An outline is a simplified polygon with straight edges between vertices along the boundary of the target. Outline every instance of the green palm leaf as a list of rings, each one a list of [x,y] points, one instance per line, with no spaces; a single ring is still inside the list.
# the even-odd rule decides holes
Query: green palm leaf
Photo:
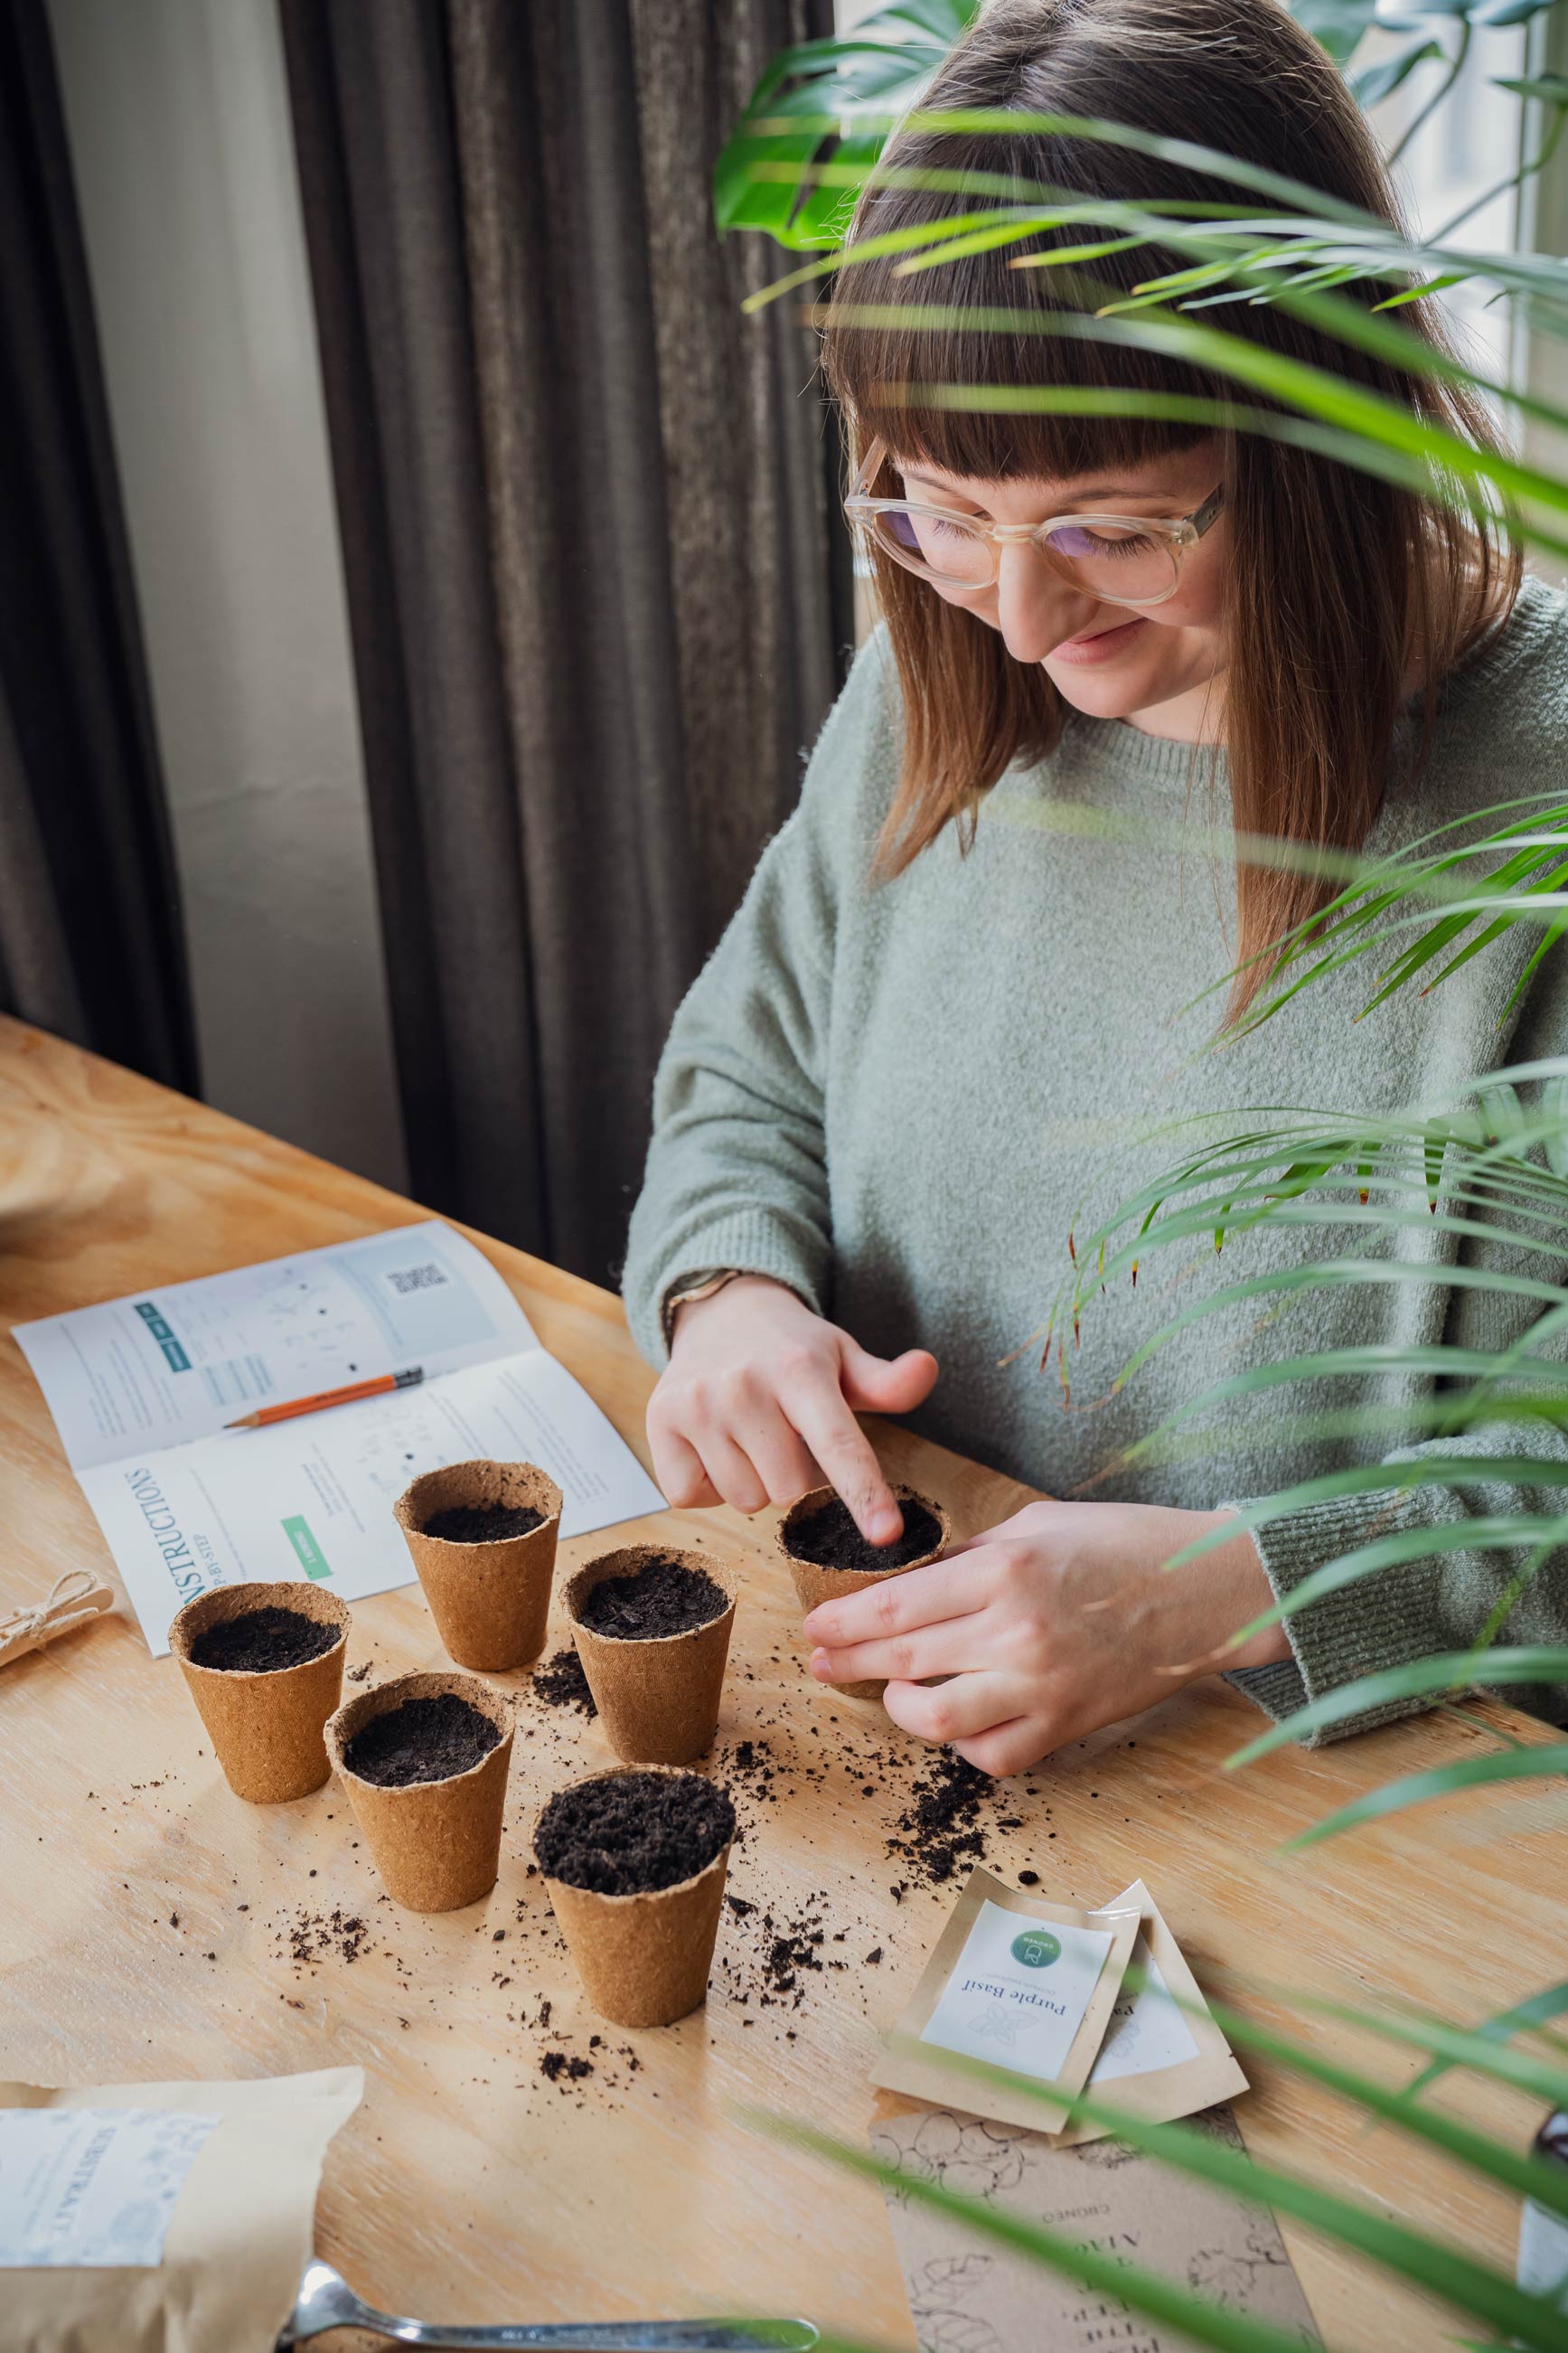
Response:
[[[1488,2042],[1507,2042],[1516,2035],[1544,2025],[1568,2012],[1568,1978],[1541,1990],[1479,2024],[1472,2031]],[[1433,2084],[1462,2062],[1450,2058],[1434,2059],[1413,2078],[1398,2097],[1405,2105],[1415,2101]]]
[[[1204,2299],[1164,2276],[1038,2223],[1031,2222],[983,2199],[959,2196],[806,2125],[752,2112],[750,2120],[761,2130],[958,2221],[982,2236],[1031,2258],[1100,2294],[1124,2304],[1217,2353],[1302,2353],[1301,2337]]]
[[[1288,1841],[1282,1851],[1292,1853],[1364,1824],[1460,1790],[1501,1782],[1568,1777],[1568,1743],[1552,1743],[1487,1756],[1467,1758],[1400,1779],[1370,1791]]]
[[[1182,2172],[1242,2200],[1267,2203],[1341,2245],[1351,2248],[1457,2307],[1549,2353],[1568,2353],[1568,2318],[1516,2287],[1512,2281],[1452,2247],[1296,2176],[1268,2167],[1188,2126],[1147,2124],[1110,2103],[1084,2094],[1074,2105],[1074,2113],[1110,2130],[1125,2144],[1155,2156]],[[788,2126],[787,2137],[837,2156],[842,2147],[804,2126]],[[978,2081],[1005,2079],[1013,2089],[1027,2080],[966,2060],[963,2067]],[[893,2171],[891,2182],[913,2194],[915,2180]],[[868,2169],[878,2163],[855,2153],[859,2165]],[[1121,2288],[1128,2302],[1139,2301]]]

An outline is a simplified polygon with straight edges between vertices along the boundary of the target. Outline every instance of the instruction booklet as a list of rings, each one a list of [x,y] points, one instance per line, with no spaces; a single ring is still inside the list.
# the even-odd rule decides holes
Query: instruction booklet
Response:
[[[416,1474],[450,1461],[479,1458],[538,1463],[563,1489],[563,1539],[666,1508],[659,1491],[587,1392],[543,1346],[503,1279],[476,1248],[445,1224],[431,1220],[195,1281],[151,1287],[130,1297],[16,1326],[15,1335],[48,1404],[68,1458],[98,1519],[153,1654],[166,1653],[171,1619],[191,1596],[220,1583],[302,1577],[327,1581],[348,1600],[412,1582],[415,1572],[391,1505]],[[256,1409],[417,1367],[417,1384],[259,1428],[225,1428]]]

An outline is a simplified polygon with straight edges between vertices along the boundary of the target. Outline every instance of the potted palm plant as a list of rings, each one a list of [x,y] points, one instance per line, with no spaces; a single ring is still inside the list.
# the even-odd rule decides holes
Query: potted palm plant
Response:
[[[1399,1271],[1380,1245],[1421,1219],[1449,1219],[1506,1249],[1479,1276],[1509,1312],[1509,1337],[1494,1345],[1424,1349],[1412,1404],[1366,1408],[1370,1460],[1254,1501],[1245,1517],[1258,1530],[1305,1506],[1394,1494],[1422,1509],[1377,1517],[1267,1615],[1274,1620],[1460,1540],[1508,1559],[1496,1605],[1461,1647],[1344,1683],[1279,1722],[1231,1758],[1232,1767],[1373,1711],[1459,1698],[1477,1683],[1529,1696],[1568,1681],[1568,1649],[1501,1636],[1544,1566],[1568,1541],[1568,1290],[1552,1275],[1568,1255],[1568,1058],[1473,1071],[1442,1105],[1330,1113],[1309,1104],[1166,1130],[1169,1163],[1089,1230],[1066,1237],[1059,1282],[1042,1302],[1039,1354],[1065,1381],[1075,1338],[1106,1289],[1202,1250],[1229,1252],[1235,1277],[1152,1321],[1123,1379],[1208,1317],[1237,1309],[1277,1317],[1285,1345],[1267,1366],[1206,1390],[1137,1441],[1144,1460],[1203,1447],[1205,1415],[1268,1392],[1308,1425],[1345,1409],[1331,1385],[1356,1366],[1290,1342],[1289,1312],[1343,1284],[1453,1279],[1452,1267]],[[1078,331],[1112,343],[1183,356],[1231,388],[1186,420],[1305,444],[1354,468],[1461,505],[1505,508],[1518,540],[1568,560],[1568,480],[1509,451],[1475,448],[1430,415],[1366,394],[1348,362],[1370,354],[1420,381],[1438,373],[1514,418],[1568,432],[1568,412],[1410,334],[1399,312],[1415,296],[1460,284],[1521,313],[1547,345],[1568,333],[1568,264],[1548,254],[1470,251],[1457,236],[1473,204],[1425,239],[1216,152],[1194,159],[1236,201],[1200,211],[1132,197],[1082,206],[984,174],[903,249],[910,320],[1005,336],[1030,331],[1025,310],[969,320],[942,308],[942,267],[977,246],[1014,247],[1021,267],[1046,229],[1075,267],[1143,247],[1163,258],[1143,280],[1088,309]],[[1417,842],[1391,860],[1327,859],[1324,902],[1292,932],[1243,1018],[1253,1029],[1332,977],[1363,976],[1365,1018],[1404,990],[1432,990],[1510,937],[1524,982],[1568,929],[1568,798],[1510,799],[1501,788],[1478,835]],[[763,79],[715,175],[720,226],[764,231],[800,259],[753,302],[805,299],[865,257],[842,245],[850,212],[897,121],[919,121],[923,88],[977,10],[977,0],[900,0],[864,19],[850,37],[784,52]],[[1549,2030],[1568,2009],[1567,1981],[1467,2031],[1433,2018],[1329,2009],[1329,2016],[1409,2048],[1422,2063],[1399,2091],[1227,2011],[1226,2033],[1329,2087],[1380,2126],[1432,2147],[1559,2219],[1568,2213],[1564,2171],[1426,2105],[1429,2086],[1459,2067],[1554,2109],[1568,2096],[1563,2044]],[[1180,2126],[1148,2126],[1095,2105],[1129,2145],[1275,2208],[1436,2293],[1496,2343],[1568,2345],[1568,2317],[1488,2265]],[[1454,0],[1380,13],[1360,0],[1300,0],[1298,7],[1369,108],[1426,80],[1406,142],[1470,66],[1475,31],[1545,16],[1551,0]],[[1205,2346],[1278,2353],[1287,2339],[1173,2282],[929,2183],[899,2179],[898,2188]],[[1563,1780],[1568,1740],[1498,1741],[1439,1769],[1373,1789],[1299,1842],[1347,1834],[1367,1820],[1486,1782]],[[1346,373],[1303,366],[1228,329],[1226,305],[1280,304],[1343,345]],[[1547,71],[1503,81],[1533,126],[1499,191],[1540,174],[1568,124],[1568,76]],[[921,384],[922,405],[1070,407],[1074,395],[1008,385]],[[1170,143],[1117,122],[1051,121],[1049,129],[1158,158]],[[1498,1469],[1488,1433],[1516,1433],[1505,1504],[1477,1510],[1475,1493]],[[1286,1265],[1248,1262],[1248,1238],[1271,1228],[1306,1236]],[[858,2171],[894,2179],[875,2155],[776,2125]],[[1287,864],[1300,846],[1248,840],[1247,858]],[[1030,122],[999,116],[998,138]]]

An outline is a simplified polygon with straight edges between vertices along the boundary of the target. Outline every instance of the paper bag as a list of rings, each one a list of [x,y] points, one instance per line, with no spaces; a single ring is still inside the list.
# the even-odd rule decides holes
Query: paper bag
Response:
[[[55,2090],[22,2083],[0,2083],[0,2306],[4,2341],[32,2353],[271,2353],[312,2251],[314,2202],[327,2145],[363,2096],[363,2071],[350,2067],[272,2079],[125,2084]]]

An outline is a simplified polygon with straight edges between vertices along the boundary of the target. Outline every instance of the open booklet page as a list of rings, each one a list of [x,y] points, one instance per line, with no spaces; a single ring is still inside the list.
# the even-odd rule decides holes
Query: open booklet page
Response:
[[[583,1387],[545,1350],[503,1281],[479,1251],[445,1225],[428,1222],[199,1281],[166,1286],[16,1329],[154,1653],[165,1652],[171,1618],[191,1595],[220,1582],[304,1577],[327,1580],[349,1600],[413,1581],[412,1563],[392,1515],[392,1501],[418,1472],[472,1457],[538,1462],[563,1490],[563,1538],[664,1508],[661,1493]],[[418,1366],[421,1384],[251,1430],[223,1428],[249,1410]]]

